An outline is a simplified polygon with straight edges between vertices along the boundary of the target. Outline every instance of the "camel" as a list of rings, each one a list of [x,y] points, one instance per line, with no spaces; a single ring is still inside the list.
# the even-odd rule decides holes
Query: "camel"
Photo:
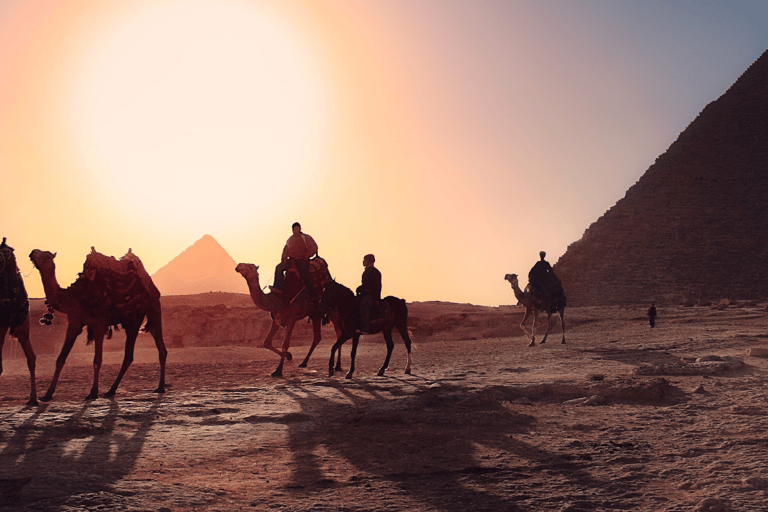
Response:
[[[544,344],[551,329],[553,324],[552,313],[558,313],[560,317],[562,329],[562,339],[561,344],[566,344],[565,335],[564,312],[566,304],[566,299],[564,293],[550,301],[540,297],[536,297],[527,286],[525,291],[521,290],[518,283],[518,278],[516,274],[506,274],[505,278],[511,285],[515,295],[518,301],[525,306],[526,311],[520,326],[524,333],[527,335],[525,324],[532,312],[533,314],[533,320],[530,337],[531,341],[530,346],[535,346],[535,328],[537,317],[539,312],[547,312],[548,325],[547,330],[540,344]]]
[[[26,358],[31,381],[28,406],[38,406],[35,378],[36,357],[32,348],[30,338],[29,300],[20,271],[17,266],[13,248],[7,245],[4,236],[0,249],[0,376],[3,370],[2,352],[6,335],[9,331],[12,337],[16,337],[22,348]]]
[[[249,263],[241,263],[236,266],[236,272],[240,273],[246,280],[252,300],[258,308],[271,314],[272,322],[270,330],[263,342],[263,347],[274,352],[280,356],[279,365],[271,375],[275,377],[281,377],[285,360],[292,361],[292,356],[289,351],[292,332],[296,322],[308,316],[312,323],[313,331],[313,340],[308,353],[299,367],[306,368],[310,357],[321,339],[321,323],[322,317],[316,305],[312,303],[297,272],[288,272],[285,283],[284,290],[280,293],[273,292],[264,293],[260,285],[258,272],[259,266]],[[272,345],[272,341],[278,330],[282,326],[286,329],[283,343],[280,351]]]
[[[147,320],[144,331],[152,334],[158,350],[160,366],[160,381],[155,393],[165,393],[165,371],[167,351],[163,340],[160,295],[138,257],[130,251],[119,260],[99,254],[93,247],[84,264],[84,270],[70,287],[62,289],[56,280],[54,259],[56,254],[36,249],[31,252],[30,258],[40,273],[47,302],[52,309],[66,315],[68,323],[64,343],[56,362],[55,372],[47,392],[40,400],[49,402],[52,398],[63,367],[77,337],[87,326],[88,343],[95,342],[93,385],[85,400],[98,399],[99,374],[102,362],[103,341],[105,336],[111,338],[112,328],[121,325],[126,333],[125,353],[122,365],[114,384],[103,396],[108,398],[113,397],[122,379],[133,360],[135,343],[145,316]]]
[[[352,290],[341,284],[330,280],[325,286],[320,304],[321,311],[328,311],[332,320],[337,328],[338,339],[332,348],[329,364],[329,377],[334,375],[333,361],[335,350],[340,350],[343,343],[352,338],[353,342],[351,354],[350,368],[346,376],[347,380],[352,378],[355,368],[356,353],[360,335],[359,330],[359,303]],[[383,376],[388,367],[394,346],[392,331],[396,327],[405,344],[407,352],[407,363],[404,373],[411,374],[411,348],[412,342],[409,336],[407,325],[408,311],[405,300],[392,296],[388,296],[379,301],[380,315],[371,319],[368,334],[382,333],[386,341],[387,351],[385,361],[378,371],[377,376]]]

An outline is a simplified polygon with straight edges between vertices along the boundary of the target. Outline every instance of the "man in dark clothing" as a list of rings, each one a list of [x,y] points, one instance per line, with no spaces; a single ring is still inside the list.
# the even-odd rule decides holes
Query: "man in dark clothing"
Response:
[[[544,259],[546,255],[545,251],[540,251],[540,261],[537,262],[530,271],[528,277],[528,281],[534,293],[549,298],[550,293],[550,285],[552,269],[551,265]]]
[[[369,329],[370,311],[372,305],[381,299],[382,278],[379,270],[374,266],[375,258],[373,254],[364,255],[363,265],[365,269],[363,273],[361,285],[357,289],[357,296],[359,297],[360,315],[361,320],[360,327],[358,334],[366,333]]]
[[[653,328],[655,327],[655,319],[657,315],[657,313],[654,302],[651,306],[647,311],[647,315],[649,318],[650,327]]]

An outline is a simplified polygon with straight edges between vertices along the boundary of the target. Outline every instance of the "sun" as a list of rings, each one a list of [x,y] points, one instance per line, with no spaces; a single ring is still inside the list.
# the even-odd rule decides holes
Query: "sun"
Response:
[[[322,74],[308,47],[292,26],[267,4],[233,0],[135,1],[103,20],[80,59],[70,98],[71,137],[84,166],[84,179],[109,196],[111,204],[150,217],[201,224],[216,224],[239,216],[264,214],[292,183],[306,181],[308,174],[315,172],[322,141],[326,102]]]

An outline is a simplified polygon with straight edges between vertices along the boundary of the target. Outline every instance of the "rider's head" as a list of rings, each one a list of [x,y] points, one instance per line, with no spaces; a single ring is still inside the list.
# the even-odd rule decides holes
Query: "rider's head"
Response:
[[[292,230],[294,234],[301,232],[301,226],[299,222],[295,222],[292,226]]]
[[[540,254],[540,259],[543,260],[546,256],[546,252],[544,251],[540,251],[539,256]]]
[[[367,267],[374,264],[375,260],[375,256],[372,254],[368,254],[364,256],[363,265]]]

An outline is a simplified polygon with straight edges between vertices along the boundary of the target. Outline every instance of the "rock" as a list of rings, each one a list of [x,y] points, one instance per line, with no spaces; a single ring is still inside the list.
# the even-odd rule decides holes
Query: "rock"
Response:
[[[607,399],[605,396],[597,395],[593,395],[589,397],[583,397],[563,402],[563,405],[583,406],[588,405],[601,405],[607,403]]]
[[[706,394],[707,392],[704,387],[703,385],[699,385],[698,387],[693,390],[693,393],[702,394]]]
[[[535,403],[530,399],[526,397],[521,397],[516,399],[511,403],[513,403],[523,405],[531,406]]]
[[[747,352],[747,356],[756,357],[768,357],[768,347],[753,347],[755,348],[750,348]]]
[[[730,512],[730,508],[721,500],[716,498],[706,498],[698,503],[693,509],[693,512]]]
[[[752,489],[763,489],[768,488],[768,481],[760,477],[756,476],[752,476],[746,478],[742,480],[742,485],[747,488]]]
[[[719,356],[715,355],[707,355],[697,358],[694,363],[710,362],[711,361],[723,361],[723,358]]]
[[[738,359],[730,357],[726,357],[713,360],[703,360],[712,357],[718,358],[720,356],[705,356],[705,357],[697,359],[695,363],[647,364],[642,364],[633,370],[633,375],[638,376],[663,375],[704,375],[727,371],[733,371],[739,369],[744,363]]]

